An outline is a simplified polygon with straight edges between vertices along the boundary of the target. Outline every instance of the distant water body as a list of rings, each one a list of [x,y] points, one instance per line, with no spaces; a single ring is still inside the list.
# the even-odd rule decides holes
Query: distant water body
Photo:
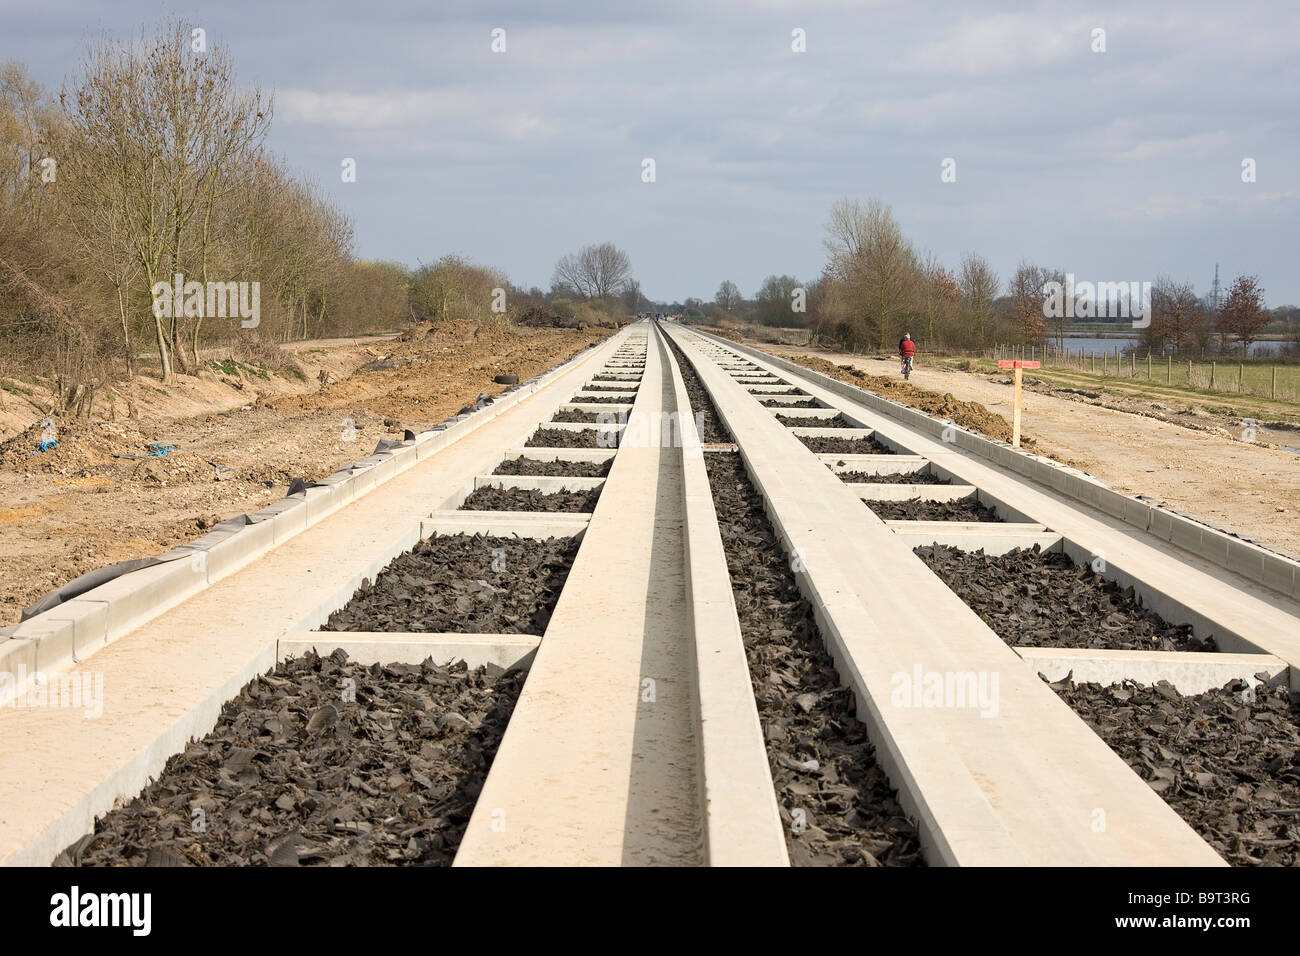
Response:
[[[1113,354],[1117,346],[1122,354],[1132,346],[1140,346],[1141,340],[1136,337],[1106,337],[1076,336],[1067,334],[1064,338],[1064,347],[1074,351],[1081,349],[1085,352],[1108,353]],[[1249,355],[1253,358],[1278,353],[1286,343],[1275,341],[1261,341],[1252,343]],[[1055,338],[1050,338],[1049,343],[1055,344]],[[1197,357],[1192,353],[1186,357],[1192,358]]]

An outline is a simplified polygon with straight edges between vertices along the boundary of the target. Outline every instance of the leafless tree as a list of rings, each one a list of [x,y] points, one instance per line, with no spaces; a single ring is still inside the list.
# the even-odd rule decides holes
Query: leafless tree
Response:
[[[975,253],[967,253],[963,258],[958,282],[961,293],[960,315],[967,342],[984,346],[991,341],[995,311],[994,307],[1000,284],[998,276],[983,257]]]
[[[826,227],[827,237],[825,243],[831,257],[828,267],[832,276],[843,284],[852,313],[864,326],[864,334],[873,338],[881,349],[887,347],[901,320],[915,308],[921,272],[915,251],[904,235],[890,208],[874,198],[865,204],[848,199],[835,203]]]
[[[736,312],[743,301],[743,295],[735,283],[730,280],[723,280],[715,294],[715,305],[727,312]]]
[[[1045,267],[1037,266],[1022,260],[1008,282],[1009,311],[1013,329],[1021,341],[1027,343],[1036,342],[1042,339],[1046,330],[1044,310],[1047,283],[1053,279],[1053,273]]]
[[[569,288],[586,299],[600,299],[623,292],[632,277],[630,260],[626,253],[610,242],[585,246],[578,253],[565,255],[556,264],[552,281],[553,287],[560,289]]]

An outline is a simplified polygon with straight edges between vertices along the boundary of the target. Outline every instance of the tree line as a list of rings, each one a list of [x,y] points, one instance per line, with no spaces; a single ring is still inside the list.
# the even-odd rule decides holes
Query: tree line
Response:
[[[203,346],[232,340],[242,323],[204,309],[205,295],[187,295],[170,309],[158,309],[158,289],[177,280],[220,291],[253,285],[259,297],[255,336],[273,341],[391,326],[408,310],[403,267],[354,259],[352,222],[311,181],[292,174],[264,145],[274,109],[269,94],[237,84],[229,54],[219,45],[205,49],[178,20],[131,41],[101,40],[87,50],[74,78],[55,96],[42,89],[16,61],[0,67],[0,359],[9,369],[52,376],[66,408],[118,376],[135,372],[144,352],[165,381],[178,373],[196,374]]]
[[[392,329],[414,321],[503,321],[532,312],[558,324],[597,323],[635,310],[643,301],[626,253],[605,242],[560,259],[549,292],[514,288],[503,271],[452,254],[412,269],[400,263],[364,261],[354,255],[353,223],[311,179],[294,174],[265,144],[275,108],[270,93],[238,83],[229,51],[173,19],[128,41],[103,39],[88,47],[73,77],[56,93],[41,88],[18,61],[0,65],[0,374],[47,379],[58,397],[52,412],[85,412],[99,389],[143,370],[164,380],[202,370],[204,349],[232,344],[273,356],[264,344]],[[234,315],[256,292],[257,317]]]
[[[1032,344],[1060,338],[1077,321],[1096,321],[1053,306],[1052,291],[1072,285],[1065,272],[1022,260],[1005,284],[983,255],[967,253],[955,269],[946,267],[932,253],[923,253],[907,238],[889,206],[880,201],[842,200],[832,206],[825,229],[826,263],[819,277],[808,283],[789,275],[769,275],[751,300],[729,279],[720,285],[711,304],[688,298],[683,305],[687,317],[735,318],[766,325],[809,329],[814,336],[853,349],[891,349],[905,331],[932,349],[981,349],[997,344]],[[1113,324],[1116,331],[1131,331],[1152,351],[1247,350],[1267,329],[1287,333],[1294,349],[1300,349],[1300,310],[1290,305],[1266,310],[1258,277],[1243,274],[1233,281],[1217,310],[1188,283],[1160,275],[1143,290],[1142,301],[1123,299],[1129,315]],[[1142,309],[1150,324],[1134,328],[1129,317],[1142,318]]]

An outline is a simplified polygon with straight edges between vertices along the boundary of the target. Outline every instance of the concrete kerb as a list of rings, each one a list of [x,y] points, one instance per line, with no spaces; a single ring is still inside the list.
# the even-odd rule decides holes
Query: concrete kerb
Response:
[[[398,663],[417,665],[428,659],[442,667],[462,660],[471,669],[490,664],[506,668],[528,669],[541,640],[541,636],[524,634],[452,632],[432,633],[396,632],[295,631],[285,634],[277,643],[276,663],[312,652],[324,657],[339,649],[347,653],[349,660],[362,665]]]
[[[693,416],[681,413],[681,452],[683,469],[685,578],[694,628],[694,682],[700,722],[699,753],[707,861],[713,866],[789,866],[784,831],[767,755],[709,481]],[[666,370],[671,374],[678,412],[691,407],[676,358],[669,349],[666,355]]]
[[[1243,576],[1294,597],[1300,597],[1300,561],[1215,528],[1189,516],[1113,491],[1097,479],[1052,461],[972,433],[944,421],[780,357],[739,343],[733,346],[754,358],[813,381],[823,388],[865,404],[905,424],[941,438],[947,428],[954,444],[1074,497],[1106,513],[1195,552]],[[1054,473],[1061,472],[1083,480],[1075,489],[1061,488]],[[1236,543],[1236,566],[1230,564],[1228,541]],[[1168,521],[1153,521],[1156,512],[1168,516]],[[720,341],[706,333],[692,329],[692,333]]]
[[[249,517],[250,523],[239,529],[206,535],[174,550],[189,552],[191,557],[131,572],[81,595],[78,600],[106,607],[107,631],[97,646],[103,646],[188,598],[201,589],[230,574],[438,450],[469,434],[580,363],[589,360],[608,338],[501,396],[491,403],[449,425],[442,425],[416,436],[415,440],[340,469],[303,494],[281,499]],[[31,633],[40,633],[44,649],[39,665],[42,671],[70,667],[74,640],[70,627],[58,623],[68,616],[67,602],[25,622]],[[36,647],[8,647],[18,634],[7,640],[0,641],[0,670],[8,671],[11,658],[16,664],[36,655]],[[78,657],[91,641],[77,640]],[[624,329],[609,338],[627,334]]]
[[[1160,652],[1042,647],[1014,647],[1015,652],[1043,678],[1054,683],[1071,676],[1075,683],[1096,683],[1105,686],[1127,680],[1150,686],[1164,679],[1183,695],[1197,695],[1218,688],[1233,680],[1244,680],[1252,686],[1288,683],[1288,665],[1278,658],[1264,654],[1185,652]]]
[[[190,740],[201,738],[215,727],[225,704],[239,693],[251,680],[275,667],[276,641],[268,636],[264,646],[202,702],[160,733],[151,743],[79,801],[75,806],[4,862],[8,866],[49,866],[59,853],[93,829],[96,816],[112,805],[119,795],[139,793],[172,755],[181,752]]]

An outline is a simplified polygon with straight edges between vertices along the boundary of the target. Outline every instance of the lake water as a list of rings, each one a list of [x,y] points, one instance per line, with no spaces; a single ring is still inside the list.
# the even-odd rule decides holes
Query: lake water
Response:
[[[1086,353],[1090,351],[1100,354],[1104,352],[1113,355],[1117,346],[1122,354],[1131,346],[1140,345],[1141,340],[1136,337],[1095,337],[1066,335],[1064,339],[1064,347],[1072,351],[1082,350]],[[1275,341],[1261,341],[1252,343],[1250,350],[1251,357],[1259,357],[1277,353],[1286,343]],[[1200,355],[1193,353],[1184,353],[1184,358],[1197,359]],[[1057,340],[1053,338],[1048,341],[1054,345]],[[1207,358],[1214,357],[1207,354]]]

